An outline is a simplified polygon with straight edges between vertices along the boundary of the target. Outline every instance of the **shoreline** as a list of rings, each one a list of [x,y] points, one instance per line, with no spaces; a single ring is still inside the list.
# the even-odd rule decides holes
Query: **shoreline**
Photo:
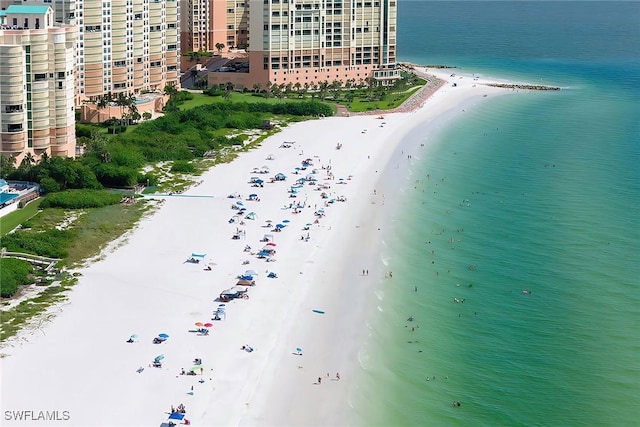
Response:
[[[32,333],[27,331],[2,350],[10,356],[1,359],[3,378],[3,412],[31,409],[70,411],[70,420],[64,425],[157,425],[166,420],[171,405],[186,404],[188,417],[194,425],[338,425],[355,415],[349,407],[360,346],[367,334],[366,317],[375,300],[373,292],[384,272],[379,264],[381,240],[379,230],[389,212],[381,208],[383,195],[394,191],[383,186],[407,134],[424,125],[434,129],[448,125],[463,109],[488,95],[510,93],[501,88],[475,87],[470,77],[453,89],[444,83],[410,112],[386,113],[384,121],[370,116],[335,117],[291,125],[231,163],[216,166],[202,176],[203,183],[184,192],[188,195],[208,195],[214,198],[168,198],[158,212],[142,221],[124,244],[86,268],[65,305],[56,307],[57,317]],[[258,272],[257,286],[249,288],[250,299],[227,302],[225,320],[215,322],[208,337],[190,333],[195,322],[208,322],[220,291],[233,286],[235,277],[250,267]],[[297,176],[291,173],[306,158],[312,159],[320,183],[330,184],[329,197],[348,199],[325,206],[319,192],[305,184],[295,199],[306,204],[299,215],[284,207],[291,199],[286,191]],[[246,244],[256,249],[270,229],[263,226],[268,218],[276,222],[290,220],[288,227],[276,234],[276,262],[266,263],[242,251]],[[262,201],[242,201],[258,215],[256,220],[245,220],[242,239],[230,240],[239,224],[227,222],[234,213],[227,195],[236,192],[245,195],[255,191]],[[287,182],[266,183],[258,189],[247,183],[253,168],[269,165],[270,177],[279,171],[287,175]],[[203,358],[203,374],[189,377],[179,375],[180,368],[190,369],[193,358]],[[315,222],[314,210],[325,208],[327,214],[309,229],[310,240],[304,241],[304,224]],[[191,253],[205,253],[204,265],[183,263]],[[162,369],[147,367],[156,354],[165,354]],[[150,340],[161,332],[171,335],[165,344],[153,345]],[[7,425],[43,425],[38,422],[7,420]],[[124,342],[134,332],[139,338],[134,344]],[[278,279],[266,279],[266,271],[276,271]],[[291,148],[279,148],[283,141],[295,141]],[[251,353],[239,350],[244,344],[256,349]],[[335,179],[326,180],[329,165]],[[419,155],[428,155],[428,142]],[[435,74],[447,83],[445,72]],[[303,348],[302,356],[295,355],[296,348]],[[202,271],[208,263],[213,271]],[[114,407],[120,413],[114,421]]]

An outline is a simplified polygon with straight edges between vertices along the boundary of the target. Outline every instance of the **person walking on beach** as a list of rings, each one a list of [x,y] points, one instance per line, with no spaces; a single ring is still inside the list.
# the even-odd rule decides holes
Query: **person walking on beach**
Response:
[[[336,374],[336,380],[339,381],[340,379],[340,375],[338,371]]]
[[[318,377],[318,385],[320,385],[322,380],[322,378],[320,377]]]

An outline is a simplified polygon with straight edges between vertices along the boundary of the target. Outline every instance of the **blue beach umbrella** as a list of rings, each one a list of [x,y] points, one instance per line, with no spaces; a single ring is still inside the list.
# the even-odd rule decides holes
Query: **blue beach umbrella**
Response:
[[[169,335],[165,333],[160,333],[158,336],[161,338],[169,338]]]
[[[287,219],[284,220],[282,220],[282,223],[288,223],[291,221]]]
[[[158,362],[164,359],[166,357],[162,354],[159,355],[154,358],[155,363],[156,362]]]
[[[138,337],[138,335],[137,334],[133,334],[129,337],[132,339],[137,339]]]

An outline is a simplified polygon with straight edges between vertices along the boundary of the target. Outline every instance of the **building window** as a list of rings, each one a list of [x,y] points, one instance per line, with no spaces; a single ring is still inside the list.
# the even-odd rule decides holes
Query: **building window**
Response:
[[[18,124],[8,124],[8,129],[7,127],[8,132],[22,132],[23,130],[22,122]]]
[[[5,112],[7,113],[22,112],[23,110],[23,106],[20,104],[16,104],[14,105],[9,105],[5,106]]]
[[[46,73],[39,73],[34,75],[34,81],[43,81],[47,80],[47,78]]]

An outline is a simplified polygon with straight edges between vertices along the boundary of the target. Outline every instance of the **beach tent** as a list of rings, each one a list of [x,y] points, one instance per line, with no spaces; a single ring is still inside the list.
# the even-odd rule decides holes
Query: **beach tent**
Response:
[[[252,212],[248,213],[245,217],[245,219],[252,220],[254,220],[256,216],[255,212]]]
[[[282,181],[286,180],[286,175],[285,175],[282,173],[277,173],[274,178],[277,180]]]
[[[168,418],[170,420],[174,420],[181,421],[184,419],[185,415],[186,414],[181,413],[173,412],[175,413],[171,413]]]

